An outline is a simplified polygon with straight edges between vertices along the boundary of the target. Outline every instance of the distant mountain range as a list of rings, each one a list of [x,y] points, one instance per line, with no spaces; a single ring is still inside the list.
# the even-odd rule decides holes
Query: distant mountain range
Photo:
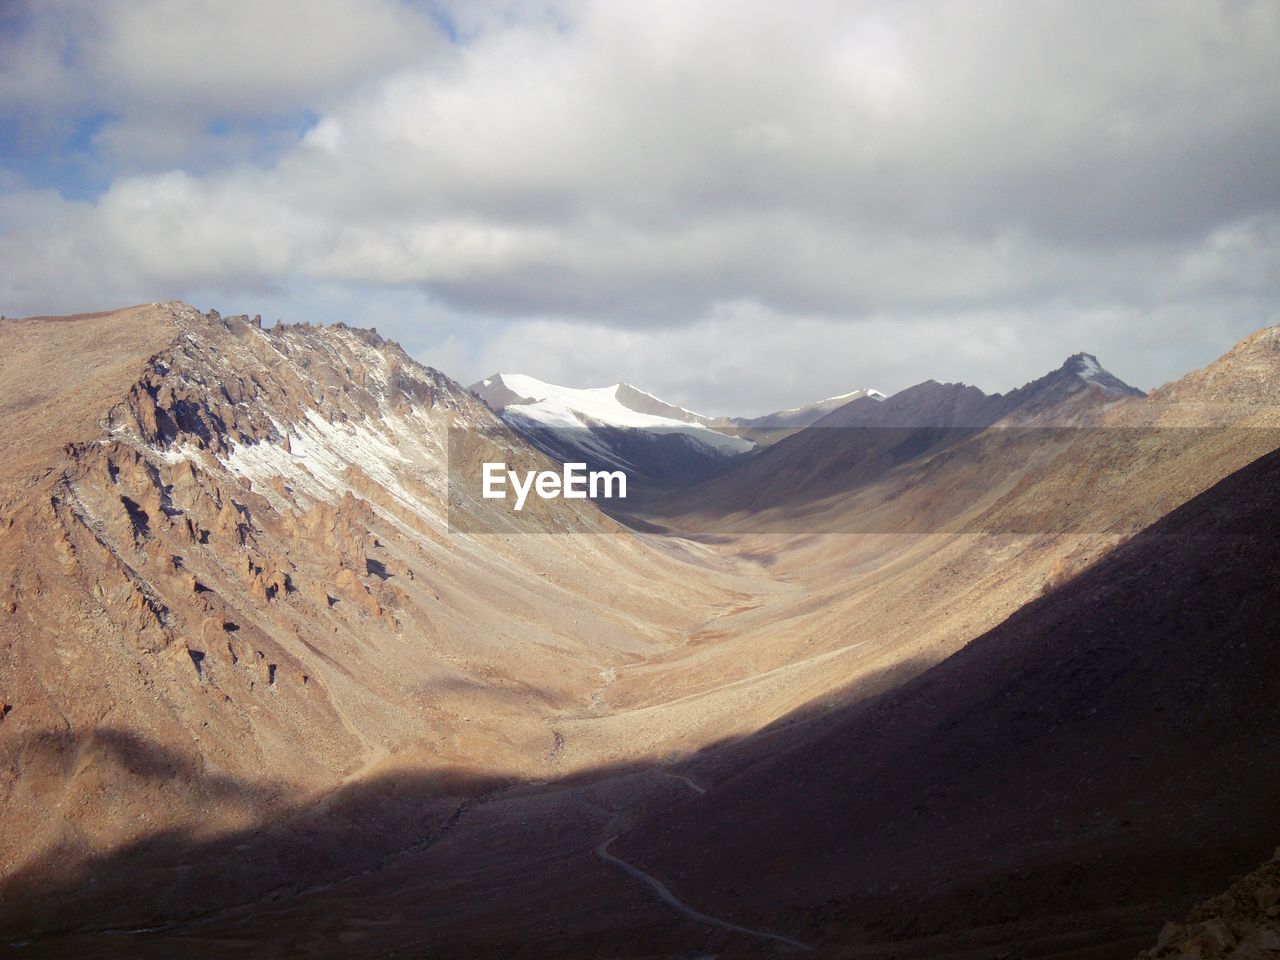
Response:
[[[468,388],[513,429],[553,458],[626,469],[653,480],[684,483],[722,473],[728,465],[750,454],[758,454],[809,427],[984,427],[1010,416],[1023,423],[1033,422],[1042,412],[1051,410],[1058,424],[1072,415],[1121,398],[1145,395],[1104,369],[1093,354],[1080,353],[1068,358],[1060,368],[1008,394],[987,394],[973,386],[929,380],[889,397],[873,388],[865,388],[757,417],[710,417],[691,411],[624,382],[598,388],[577,389],[553,384],[525,374],[497,373]],[[824,444],[821,433],[800,440],[805,444]]]
[[[1066,359],[1058,369],[1007,393],[986,394],[979,388],[961,383],[941,383],[929,380],[905,389],[880,403],[865,400],[848,402],[812,423],[819,427],[985,427],[1007,418],[1023,423],[1033,422],[1042,414],[1052,411],[1054,423],[1065,423],[1075,414],[1128,397],[1141,397],[1146,394],[1105,370],[1092,354],[1078,353]]]
[[[717,530],[725,511],[747,511],[752,526],[759,522],[759,512],[779,507],[783,523],[793,530],[798,505],[866,486],[910,463],[921,462],[996,425],[1008,427],[1066,427],[1090,425],[1117,404],[1142,398],[1145,394],[1106,371],[1092,354],[1075,354],[1050,373],[1004,394],[987,394],[975,386],[930,380],[907,388],[883,400],[859,398],[842,405],[805,428],[783,437],[725,474],[688,487],[659,505],[663,515],[697,515]],[[962,489],[972,492],[975,470],[956,475],[953,486],[940,481],[936,466],[932,476],[911,488],[931,491],[917,510],[902,512],[910,497],[894,496],[896,507],[889,512],[893,529],[918,530],[945,496]],[[995,485],[1024,467],[1011,450],[1003,458],[979,457],[977,469],[986,473],[984,484]],[[846,527],[843,510],[825,509],[803,521],[811,529],[868,529],[858,524]]]
[[[885,395],[869,387],[758,417],[711,417],[691,411],[624,382],[598,388],[571,388],[543,381],[525,374],[495,373],[468,388],[516,431],[557,460],[581,459],[593,466],[617,467],[633,471],[645,478],[666,481],[686,481],[719,473],[731,461],[761,448],[810,425],[855,400],[882,401]]]

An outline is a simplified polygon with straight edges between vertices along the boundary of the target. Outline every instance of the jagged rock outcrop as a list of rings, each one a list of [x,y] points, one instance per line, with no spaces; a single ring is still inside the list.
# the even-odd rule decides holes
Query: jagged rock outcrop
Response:
[[[1252,872],[1237,879],[1227,891],[1200,904],[1181,922],[1168,922],[1161,930],[1154,947],[1140,954],[1140,960],[1272,960],[1280,956],[1280,847],[1272,860]]]

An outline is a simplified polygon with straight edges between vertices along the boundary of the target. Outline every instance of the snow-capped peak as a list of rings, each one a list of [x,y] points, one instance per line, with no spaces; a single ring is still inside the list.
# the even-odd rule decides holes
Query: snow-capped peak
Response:
[[[699,416],[624,383],[594,388],[572,388],[546,382],[525,374],[499,373],[473,386],[472,390],[508,420],[518,420],[530,426],[556,430],[582,430],[597,425],[638,430],[658,434],[683,434],[721,453],[731,454],[747,452],[755,446],[752,442],[711,429]]]

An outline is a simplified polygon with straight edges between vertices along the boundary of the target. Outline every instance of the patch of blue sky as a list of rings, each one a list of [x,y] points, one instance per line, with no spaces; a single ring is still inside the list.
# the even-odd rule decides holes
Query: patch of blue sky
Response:
[[[282,153],[298,143],[301,139],[321,118],[319,113],[309,108],[299,108],[281,114],[258,117],[216,117],[205,126],[205,133],[216,143],[233,144],[238,150],[238,161],[265,168],[275,165]],[[202,169],[198,164],[185,168],[192,173],[205,173],[208,167]],[[222,154],[225,163],[225,152],[214,150],[212,166],[220,166],[216,159]]]
[[[74,120],[52,121],[23,112],[0,113],[0,164],[30,189],[54,189],[70,200],[91,200],[102,194],[110,185],[112,174],[95,149],[94,138],[111,117],[105,113],[97,113]]]

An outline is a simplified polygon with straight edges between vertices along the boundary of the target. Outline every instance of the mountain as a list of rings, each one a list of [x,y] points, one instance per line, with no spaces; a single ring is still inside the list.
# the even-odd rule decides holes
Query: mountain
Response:
[[[618,525],[588,501],[537,501],[526,527],[494,515],[468,478],[482,461],[540,470],[551,461],[476,397],[370,330],[260,323],[164,302],[106,314],[0,322],[0,807],[0,939],[26,957],[310,956],[613,957],[782,955],[804,942],[831,956],[1113,956],[1148,945],[1162,921],[1255,862],[1273,803],[1269,636],[1274,632],[1274,500],[1280,367],[1263,338],[1152,398],[1122,397],[1064,364],[992,422],[988,395],[962,386],[929,385],[906,399],[950,426],[855,425],[874,445],[841,447],[842,429],[809,427],[688,492],[687,508],[746,524],[692,538]],[[721,481],[764,464],[761,490]],[[1043,447],[1022,444],[1028,430],[1066,438]]]
[[[753,449],[755,443],[711,428],[711,420],[669,403],[623,382],[602,388],[576,389],[547,383],[526,375],[498,373],[473,385],[470,389],[513,429],[556,460],[586,462],[591,469],[620,468],[648,479],[667,481],[695,479],[721,470],[732,459]]]
[[[723,473],[651,506],[645,520],[689,531],[718,532],[754,530],[780,532],[921,530],[936,527],[940,511],[957,516],[977,498],[1001,489],[1037,460],[1009,450],[1000,458],[974,453],[981,475],[957,476],[953,485],[931,473],[927,482],[916,480],[906,486],[912,493],[903,498],[901,484],[886,481],[883,502],[896,501],[888,515],[831,506],[813,510],[812,505],[832,497],[847,497],[886,478],[892,471],[902,474],[967,441],[981,442],[983,432],[996,425],[1023,428],[1017,439],[1030,446],[1047,439],[1060,442],[1064,436],[1043,428],[1080,428],[1096,423],[1111,409],[1139,401],[1144,395],[1105,371],[1090,354],[1076,354],[1052,372],[1005,394],[988,394],[971,385],[925,381],[882,400],[865,397],[848,402]],[[966,461],[962,455],[949,468],[959,470]],[[1017,442],[1008,435],[1001,435],[1007,445]],[[945,492],[953,508],[939,500]]]
[[[768,446],[856,400],[881,401],[886,395],[868,388],[757,417],[706,417],[670,403],[626,383],[591,389],[576,389],[550,384],[522,374],[494,374],[468,388],[511,426],[556,459],[586,458],[589,463],[632,470],[644,477],[685,483],[721,472],[738,456]]]
[[[201,313],[183,303],[157,303],[104,314],[0,323],[0,649],[0,900],[0,930],[74,924],[132,909],[105,876],[83,885],[95,859],[133,848],[138,856],[110,876],[136,884],[156,911],[264,892],[277,884],[358,869],[452,815],[473,792],[499,780],[565,770],[546,718],[586,701],[604,672],[661,647],[709,615],[718,592],[688,577],[687,565],[613,524],[589,503],[538,502],[545,532],[596,531],[582,536],[496,537],[456,533],[460,512],[490,508],[452,495],[451,479],[467,462],[494,459],[528,470],[551,465],[467,391],[375,334],[338,325],[261,327],[255,319]],[[307,818],[328,817],[322,798],[340,785],[408,766],[434,783],[425,796],[344,822],[347,839],[324,855],[283,863],[266,834],[214,858],[227,878],[196,890],[150,870],[148,839],[194,830],[218,835],[303,809]],[[34,876],[40,903],[13,897]]]
[[[625,383],[599,388],[577,389],[550,384],[527,375],[498,373],[468,388],[498,414],[510,407],[529,407],[533,409],[518,411],[525,417],[536,420],[559,417],[580,425],[585,418],[612,426],[659,430],[676,430],[675,423],[691,427],[705,427],[711,419],[669,403]],[[688,430],[689,435],[702,438],[702,431]],[[725,448],[742,449],[742,445],[729,443]],[[710,442],[720,443],[713,437]]]
[[[930,380],[906,389],[879,403],[861,400],[847,404],[814,422],[817,427],[986,427],[1003,420],[1021,424],[1035,423],[1040,415],[1051,412],[1054,424],[1073,423],[1072,418],[1126,398],[1142,397],[1146,394],[1107,372],[1093,355],[1078,353],[1068,358],[1058,369],[1005,394],[986,394],[978,388],[957,383],[940,383]]]

